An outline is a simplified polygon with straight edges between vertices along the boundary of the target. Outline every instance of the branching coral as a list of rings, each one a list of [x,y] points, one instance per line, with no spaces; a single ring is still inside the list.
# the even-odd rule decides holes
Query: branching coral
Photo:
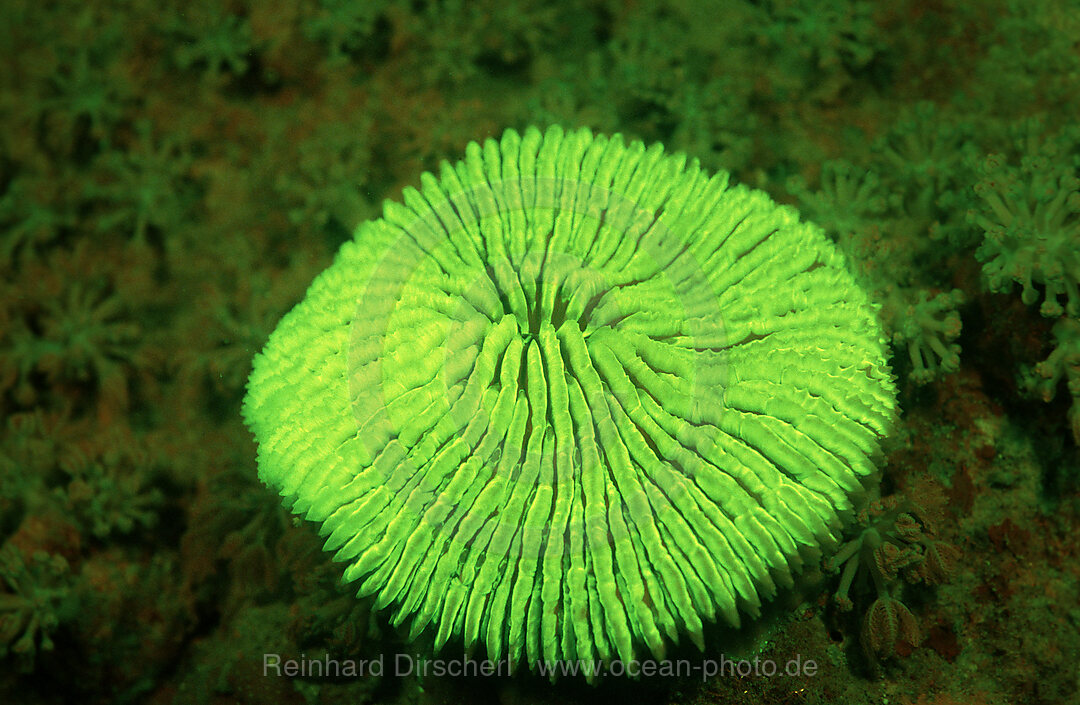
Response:
[[[598,129],[614,131],[619,122],[616,105],[609,101],[597,102],[582,98],[586,95],[597,94],[607,87],[607,74],[602,53],[592,52],[571,69],[564,67],[558,72],[538,79],[538,90],[520,106],[522,120],[531,120],[545,124],[577,124],[594,126]]]
[[[1029,305],[1036,303],[1040,296],[1037,286],[1043,288],[1041,312],[1046,317],[1056,317],[1066,313],[1072,317],[1080,316],[1080,181],[1076,174],[1076,164],[1066,155],[1061,155],[1055,141],[1047,140],[1038,151],[1023,156],[1018,167],[1009,163],[1000,155],[989,155],[981,166],[982,179],[974,188],[983,203],[983,209],[970,212],[969,219],[985,232],[985,239],[976,252],[993,292],[1007,292],[1015,282],[1020,285],[1022,301]]]
[[[74,424],[62,415],[49,415],[39,410],[12,416],[1,439],[3,450],[0,454],[0,484],[16,498],[8,509],[15,516],[39,516],[60,513],[76,528],[99,539],[153,527],[164,502],[163,492],[153,485],[161,465],[127,427],[117,424],[91,436],[86,424]]]
[[[921,228],[925,240],[929,214],[918,216],[907,211],[911,185],[897,178],[898,166],[882,170],[889,178],[883,181],[876,171],[860,168],[848,162],[833,160],[822,165],[819,189],[811,191],[802,177],[788,179],[788,190],[799,199],[800,205],[814,221],[822,224],[851,259],[851,267],[865,286],[872,289],[881,305],[879,315],[898,355],[907,356],[912,381],[921,385],[959,369],[961,320],[957,309],[964,303],[964,293],[958,289],[936,294],[912,281],[919,238],[910,236],[910,230]],[[935,175],[936,167],[931,164],[909,165],[912,183],[922,183],[915,191],[931,194],[945,187]],[[889,160],[904,161],[901,151],[889,147]]]
[[[39,392],[35,387],[33,376],[37,370],[40,355],[39,340],[23,318],[15,318],[8,321],[0,335],[0,343],[4,344],[0,352],[0,392],[10,392],[16,403],[25,406],[30,406],[36,402]]]
[[[87,410],[96,410],[104,422],[129,409],[131,390],[148,377],[144,327],[140,315],[158,294],[143,296],[144,284],[132,258],[121,248],[103,238],[96,241],[77,239],[72,250],[53,246],[45,253],[28,253],[22,260],[15,294],[0,297],[0,409],[9,401],[16,407],[40,406],[50,410],[64,410],[78,414]],[[12,291],[8,286],[0,283],[0,294]]]
[[[188,345],[172,357],[178,378],[188,388],[204,388],[207,382],[218,392],[229,398],[242,388],[250,370],[251,356],[272,329],[276,321],[301,294],[312,273],[323,263],[314,251],[296,253],[291,266],[280,271],[224,278],[220,283],[202,282],[200,294],[207,305],[183,323]]]
[[[40,481],[55,462],[62,448],[69,446],[82,432],[78,426],[72,423],[66,413],[48,413],[39,407],[32,411],[12,414],[7,417],[0,445],[0,468],[20,473],[34,481]]]
[[[756,111],[750,108],[752,85],[728,75],[719,75],[710,68],[718,52],[736,54],[741,50],[720,27],[706,34],[700,31],[701,13],[708,13],[705,4],[669,5],[658,3],[646,5],[641,12],[625,13],[625,7],[615,16],[613,38],[602,51],[591,56],[589,63],[595,74],[594,61],[603,67],[588,85],[595,91],[607,92],[619,125],[650,138],[660,140],[670,147],[696,155],[707,168],[740,171],[748,165],[754,153],[755,143],[751,136],[760,125]],[[750,22],[757,14],[751,7],[732,5],[723,10],[731,24]]]

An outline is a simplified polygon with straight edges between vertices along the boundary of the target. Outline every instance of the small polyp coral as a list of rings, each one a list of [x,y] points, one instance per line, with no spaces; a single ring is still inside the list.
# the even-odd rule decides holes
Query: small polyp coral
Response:
[[[885,594],[876,599],[867,610],[860,635],[863,646],[869,654],[880,659],[888,658],[894,655],[898,643],[906,643],[915,647],[922,641],[917,622],[913,614],[901,601]]]
[[[74,603],[70,583],[70,569],[64,557],[37,551],[26,560],[21,550],[7,542],[0,549],[0,660],[10,656],[15,657],[21,670],[31,670],[38,652],[51,651],[54,647],[52,635],[60,624],[74,616]]]
[[[1076,164],[1060,148],[1056,140],[1047,140],[1035,150],[1023,155],[1018,166],[999,154],[989,155],[981,165],[982,180],[974,187],[984,206],[970,213],[969,219],[984,231],[986,237],[976,253],[993,292],[1008,292],[1016,282],[1021,288],[1021,299],[1030,306],[1039,300],[1041,286],[1043,302],[1039,310],[1046,317],[1056,317],[1065,313],[1073,317],[1080,316],[1080,181],[1076,174]]]
[[[162,24],[162,30],[180,41],[174,43],[173,60],[180,69],[196,68],[202,71],[204,77],[214,81],[229,75],[240,76],[247,70],[255,45],[248,19],[224,10],[220,3],[192,4],[188,9],[170,17]]]
[[[115,365],[130,354],[131,344],[138,335],[138,326],[124,316],[123,303],[117,296],[108,294],[96,287],[71,286],[63,300],[48,302],[43,313],[38,368],[55,379],[89,380],[104,381],[115,375]]]
[[[822,164],[819,189],[813,191],[809,189],[805,179],[800,176],[795,176],[788,180],[787,189],[800,200],[801,210],[813,221],[839,240],[849,238],[863,230],[868,223],[882,217],[890,200],[888,193],[876,172],[861,168],[842,160],[830,160]]]
[[[72,227],[76,221],[76,211],[69,195],[72,190],[68,179],[59,178],[54,174],[19,174],[0,196],[0,267],[6,267],[14,264],[19,256],[55,239],[62,229]]]
[[[890,497],[884,502],[875,502],[859,513],[860,532],[845,544],[826,562],[826,566],[842,573],[833,599],[842,611],[851,611],[856,603],[850,595],[862,579],[870,578],[873,600],[864,614],[860,640],[872,662],[893,657],[898,642],[905,642],[915,647],[922,640],[915,618],[898,597],[903,582],[934,585],[942,583],[950,572],[959,552],[954,547],[937,539],[931,527],[915,508],[901,503]]]
[[[221,472],[201,483],[192,504],[190,529],[184,535],[180,548],[187,588],[196,592],[216,589],[210,578],[220,570],[227,569],[232,577],[226,595],[213,594],[213,600],[224,604],[226,609],[260,595],[264,595],[276,585],[280,577],[273,558],[285,552],[280,542],[288,527],[288,516],[281,506],[267,497],[249,491],[248,485],[233,473]]]
[[[934,221],[943,216],[942,204],[950,201],[962,182],[966,161],[965,156],[971,152],[971,125],[951,117],[935,104],[930,102],[920,102],[902,113],[898,118],[873,145],[875,157],[896,187],[899,198],[895,201],[907,215]],[[940,226],[932,234],[941,235]]]
[[[1055,341],[1055,348],[1046,360],[1039,363],[1023,375],[1022,382],[1026,389],[1046,401],[1053,400],[1060,383],[1064,379],[1068,390],[1073,400],[1068,416],[1074,439],[1080,445],[1080,320],[1073,318],[1063,317],[1054,326],[1052,330]]]
[[[158,138],[151,123],[144,120],[136,124],[133,143],[128,151],[109,151],[100,161],[96,183],[88,188],[88,194],[107,204],[98,218],[96,225],[102,231],[120,230],[138,242],[145,241],[151,229],[172,230],[182,223],[190,207],[193,194],[193,183],[188,174],[192,157],[180,144],[174,135]]]
[[[832,102],[851,81],[853,72],[868,65],[884,45],[880,31],[873,19],[874,4],[863,0],[765,0],[751,4],[762,8],[760,32],[762,42],[767,42],[776,54],[775,62],[785,70],[776,72],[784,83],[798,77],[810,89],[808,97]]]
[[[844,160],[829,160],[822,165],[818,188],[812,191],[800,175],[788,179],[788,190],[798,198],[802,209],[831,236],[850,257],[857,280],[871,291],[880,305],[879,316],[897,354],[906,358],[910,368],[908,375],[914,383],[922,385],[959,369],[961,320],[958,310],[965,298],[960,289],[937,293],[915,281],[917,242],[925,239],[931,213],[912,214],[911,200],[920,198],[925,200],[942,188],[930,155],[923,164],[910,166],[909,184],[898,176],[898,169],[892,166],[881,172],[890,176],[883,180],[875,170],[861,168]],[[897,146],[882,147],[885,162],[902,161],[907,151],[922,154],[918,147],[922,142],[909,135]],[[932,155],[940,150],[927,148]]]
[[[44,132],[42,138],[50,149],[59,149],[70,155],[78,146],[81,131],[97,143],[103,143],[108,139],[111,129],[121,122],[127,103],[132,101],[131,89],[116,73],[113,66],[103,65],[88,48],[80,47],[51,77],[49,95],[40,102]]]
[[[387,0],[370,0],[360,3],[349,0],[319,0],[312,14],[301,21],[303,34],[308,38],[323,45],[327,49],[329,61],[336,62],[347,60],[351,54],[362,50],[376,32],[377,21],[389,7]]]
[[[90,240],[80,240],[73,250],[53,248],[47,257],[34,255],[24,258],[24,271],[28,273],[17,296],[8,298],[0,308],[0,320],[8,319],[8,324],[0,327],[0,391],[13,391],[18,402],[24,405],[39,403],[46,385],[55,391],[71,392],[77,387],[101,393],[99,400],[119,409],[127,405],[128,382],[125,374],[136,359],[140,326],[134,322],[132,313],[107,276],[89,276],[86,272],[96,272],[107,255],[90,246]]]
[[[140,451],[132,439],[114,432],[110,444],[104,447],[68,450],[59,460],[59,466],[66,478],[67,484],[57,491],[65,509],[78,523],[99,539],[113,534],[128,534],[137,529],[145,530],[155,526],[164,497],[160,490],[149,486],[153,471],[147,454]]]
[[[290,220],[298,226],[313,227],[348,234],[349,224],[357,222],[368,213],[369,206],[364,196],[364,183],[371,170],[371,148],[362,138],[370,129],[370,120],[361,113],[354,122],[328,125],[320,128],[315,134],[303,138],[296,146],[295,162],[291,168],[279,174],[274,187],[293,206],[289,211]]]
[[[911,367],[911,379],[917,384],[926,384],[938,376],[958,371],[960,363],[960,345],[954,342],[961,332],[961,321],[957,309],[964,301],[964,293],[958,289],[932,295],[927,290],[906,291],[890,287],[883,309],[887,317],[886,328],[892,332],[893,343],[901,350],[906,350]],[[916,300],[910,301],[904,298],[913,294]]]

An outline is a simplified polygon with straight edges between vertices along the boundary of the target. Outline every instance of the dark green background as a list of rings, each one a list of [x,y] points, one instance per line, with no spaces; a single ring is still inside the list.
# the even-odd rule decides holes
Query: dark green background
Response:
[[[1047,369],[1080,380],[1080,342],[1074,317],[1039,313],[1052,254],[1080,251],[1075,180],[1080,146],[1080,5],[1072,0],[793,0],[346,2],[341,0],[61,2],[7,0],[0,12],[0,700],[10,703],[654,702],[659,703],[1076,703],[1080,623],[1077,410],[1064,381],[1043,380],[1032,366],[1054,354]],[[554,122],[664,143],[802,210],[833,236],[881,307],[906,414],[889,445],[883,493],[919,510],[936,538],[956,551],[943,584],[899,580],[894,587],[917,621],[919,634],[880,659],[866,654],[862,617],[874,597],[856,584],[850,613],[832,605],[838,577],[810,568],[803,590],[778,600],[771,620],[744,635],[743,651],[783,662],[797,654],[821,664],[814,678],[665,679],[551,687],[536,679],[263,679],[262,653],[362,658],[418,650],[342,587],[312,528],[295,524],[255,477],[255,447],[238,414],[251,357],[353,228],[443,159],[456,159],[469,141]],[[996,201],[1021,224],[995,241]],[[1014,276],[1036,281],[1026,304]],[[959,345],[959,370],[939,361]],[[709,653],[715,658],[729,646],[718,636]]]

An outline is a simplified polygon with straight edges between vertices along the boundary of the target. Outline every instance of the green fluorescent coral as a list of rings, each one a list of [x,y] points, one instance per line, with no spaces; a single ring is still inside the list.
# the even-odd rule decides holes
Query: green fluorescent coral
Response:
[[[259,444],[259,474],[297,513],[320,524],[327,548],[378,607],[394,606],[396,624],[410,618],[413,637],[430,625],[440,646],[453,636],[483,646],[492,659],[632,658],[640,643],[656,656],[684,633],[701,646],[703,620],[740,621],[740,610],[753,615],[819,546],[832,544],[853,496],[877,478],[873,460],[895,414],[895,392],[875,311],[822,231],[757,191],[729,184],[726,172],[708,176],[694,160],[645,144],[552,127],[469,144],[464,161],[421,176],[421,189],[406,189],[402,203],[387,202],[383,218],[363,223],[256,357],[242,411]]]

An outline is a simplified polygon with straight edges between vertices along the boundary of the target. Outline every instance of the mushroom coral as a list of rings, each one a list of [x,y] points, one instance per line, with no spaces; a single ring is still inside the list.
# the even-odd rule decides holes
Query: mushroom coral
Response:
[[[761,192],[730,183],[727,173],[706,175],[695,160],[636,142],[550,126],[468,144],[464,160],[425,174],[377,219],[363,223],[279,326],[255,360],[242,412],[258,443],[258,474],[297,513],[320,525],[326,548],[378,608],[393,607],[395,624],[411,619],[411,637],[433,628],[437,649],[453,636],[499,660],[632,659],[642,643],[656,657],[683,634],[702,647],[705,619],[739,625],[741,612],[752,615],[822,546],[833,545],[854,498],[878,481],[875,458],[896,412],[895,390],[874,308],[821,230]]]

